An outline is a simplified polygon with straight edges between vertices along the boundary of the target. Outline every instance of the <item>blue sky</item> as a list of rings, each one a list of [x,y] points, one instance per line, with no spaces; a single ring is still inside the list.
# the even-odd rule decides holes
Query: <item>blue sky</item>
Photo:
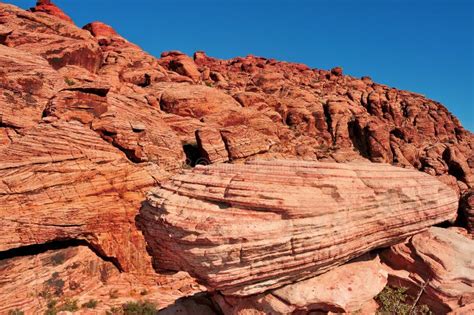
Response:
[[[110,24],[122,35],[156,56],[167,50],[180,50],[191,55],[197,50],[204,50],[208,55],[224,59],[251,54],[282,60],[304,63],[315,68],[329,69],[335,66],[342,66],[345,73],[358,77],[368,75],[377,82],[420,93],[442,103],[459,118],[467,129],[474,131],[474,32],[474,0],[441,0],[421,1],[399,0],[285,0],[166,0],[133,1],[117,0],[55,0],[56,4],[72,17],[79,26],[97,20]],[[35,0],[12,0],[7,2],[26,8],[34,4]]]

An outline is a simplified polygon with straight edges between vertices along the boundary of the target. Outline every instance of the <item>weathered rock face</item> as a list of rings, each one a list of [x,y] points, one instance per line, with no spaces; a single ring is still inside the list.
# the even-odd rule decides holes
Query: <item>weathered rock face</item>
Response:
[[[42,253],[30,256],[23,256],[2,260],[0,266],[0,313],[5,314],[14,309],[19,309],[28,314],[43,314],[48,308],[48,304],[53,300],[57,301],[58,309],[66,302],[76,300],[79,307],[91,300],[95,300],[97,305],[92,309],[85,308],[74,314],[104,314],[113,307],[117,307],[131,300],[152,300],[158,308],[166,307],[181,297],[199,291],[199,286],[189,281],[189,277],[182,272],[168,277],[168,282],[162,282],[157,286],[156,274],[137,276],[130,273],[123,273],[111,262],[105,261],[84,244],[46,251]]]
[[[358,155],[351,156],[346,149],[355,150],[361,155],[375,162],[385,162],[411,168],[415,168],[441,178],[446,183],[461,192],[472,186],[472,177],[474,164],[467,161],[474,161],[474,136],[462,128],[457,120],[439,103],[429,100],[418,94],[402,91],[375,83],[368,77],[359,79],[344,75],[339,67],[328,71],[311,69],[303,65],[286,63],[254,56],[224,60],[214,59],[199,51],[195,56],[195,63],[199,66],[204,82],[230,94],[245,107],[253,108],[274,118],[274,123],[281,130],[278,144],[273,146],[271,151],[272,155],[295,156],[308,159],[354,160]],[[341,159],[340,152],[344,152],[345,158]],[[225,79],[225,84],[220,83]]]
[[[457,196],[453,190],[426,174],[380,164],[348,164],[278,161],[255,161],[246,165],[216,165],[196,168],[192,171],[175,176],[149,195],[147,204],[142,207],[139,220],[158,268],[187,271],[202,281],[211,289],[220,291],[228,295],[250,295],[319,274],[375,248],[395,243],[436,223],[456,218]]]
[[[75,65],[80,66],[90,71],[94,72],[98,70],[101,64],[102,57],[99,45],[88,32],[78,28],[71,23],[64,20],[48,14],[38,14],[22,10],[14,6],[5,4],[0,4],[0,23],[1,43],[9,47],[13,47],[35,55],[39,55],[47,59],[53,68],[58,69],[67,65]]]
[[[46,106],[49,99],[53,97],[56,91],[65,85],[64,81],[60,75],[50,67],[46,60],[40,57],[22,51],[17,49],[0,45],[0,82],[2,93],[0,93],[0,126],[16,129],[20,129],[34,126],[41,120],[43,110]]]
[[[145,245],[140,232],[135,228],[133,221],[146,191],[156,184],[162,175],[157,166],[151,164],[141,167],[132,165],[122,153],[103,140],[94,132],[78,123],[57,122],[49,124],[41,124],[19,140],[0,151],[0,178],[0,200],[2,216],[0,218],[0,251],[35,244],[64,239],[84,239],[91,243],[106,256],[115,258],[122,270],[147,273],[150,260],[145,251]]]
[[[375,311],[377,307],[373,298],[382,291],[387,283],[387,273],[380,262],[379,257],[352,262],[334,269],[319,276],[305,280],[262,294],[244,298],[228,297],[218,294],[213,297],[219,304],[225,315],[247,314],[246,311],[253,311],[257,314],[289,314],[314,312],[355,313],[369,314],[369,309]]]
[[[393,246],[382,253],[383,260],[389,267],[389,283],[409,288],[414,296],[423,290],[420,300],[420,304],[427,304],[435,314],[443,314],[474,303],[474,241],[454,230],[433,227],[423,233],[414,236],[406,242]]]

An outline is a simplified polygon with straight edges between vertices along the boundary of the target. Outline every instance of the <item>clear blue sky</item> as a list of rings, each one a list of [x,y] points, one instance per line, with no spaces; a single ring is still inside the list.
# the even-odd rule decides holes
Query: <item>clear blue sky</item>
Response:
[[[466,128],[474,132],[474,32],[474,0],[437,0],[425,1],[403,0],[306,0],[165,0],[134,1],[114,0],[55,0],[56,4],[72,17],[79,26],[97,20],[110,24],[122,35],[156,56],[167,50],[180,50],[190,55],[197,50],[205,50],[208,55],[224,59],[251,54],[282,60],[305,63],[311,67],[329,69],[338,65],[343,67],[345,73],[358,77],[368,75],[377,82],[420,93],[442,103],[459,118]],[[26,8],[34,4],[35,0],[12,0],[7,2]]]

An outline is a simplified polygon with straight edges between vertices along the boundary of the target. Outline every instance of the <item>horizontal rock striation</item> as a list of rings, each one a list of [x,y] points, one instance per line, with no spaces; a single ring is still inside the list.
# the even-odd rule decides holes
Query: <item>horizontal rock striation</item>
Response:
[[[129,162],[123,153],[101,139],[99,135],[77,122],[55,122],[48,124],[44,123],[31,130],[19,140],[0,151],[0,252],[19,247],[66,239],[85,239],[107,257],[113,257],[122,270],[138,273],[147,273],[150,260],[145,251],[145,244],[142,236],[133,223],[146,191],[155,185],[160,176],[160,170],[155,165],[149,164],[138,167]]]
[[[455,218],[458,204],[456,193],[444,184],[425,174],[383,164],[356,163],[346,164],[287,161],[254,161],[243,165],[216,165],[196,168],[192,171],[175,176],[150,193],[138,219],[158,268],[187,271],[199,279],[210,289],[222,291],[225,295],[246,295],[258,293],[325,272],[338,265],[373,249],[396,243],[437,223]]]

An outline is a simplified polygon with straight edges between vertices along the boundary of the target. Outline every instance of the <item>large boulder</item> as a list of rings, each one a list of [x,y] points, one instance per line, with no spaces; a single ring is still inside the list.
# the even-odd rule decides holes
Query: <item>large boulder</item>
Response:
[[[140,213],[139,222],[144,232],[156,267],[173,270],[185,270],[202,281],[210,290],[218,290],[227,295],[251,295],[320,274],[373,249],[398,242],[433,225],[456,217],[457,203],[456,192],[427,174],[381,164],[349,164],[279,161],[255,161],[251,164],[237,165],[219,164],[198,168],[174,177],[151,192]]]

